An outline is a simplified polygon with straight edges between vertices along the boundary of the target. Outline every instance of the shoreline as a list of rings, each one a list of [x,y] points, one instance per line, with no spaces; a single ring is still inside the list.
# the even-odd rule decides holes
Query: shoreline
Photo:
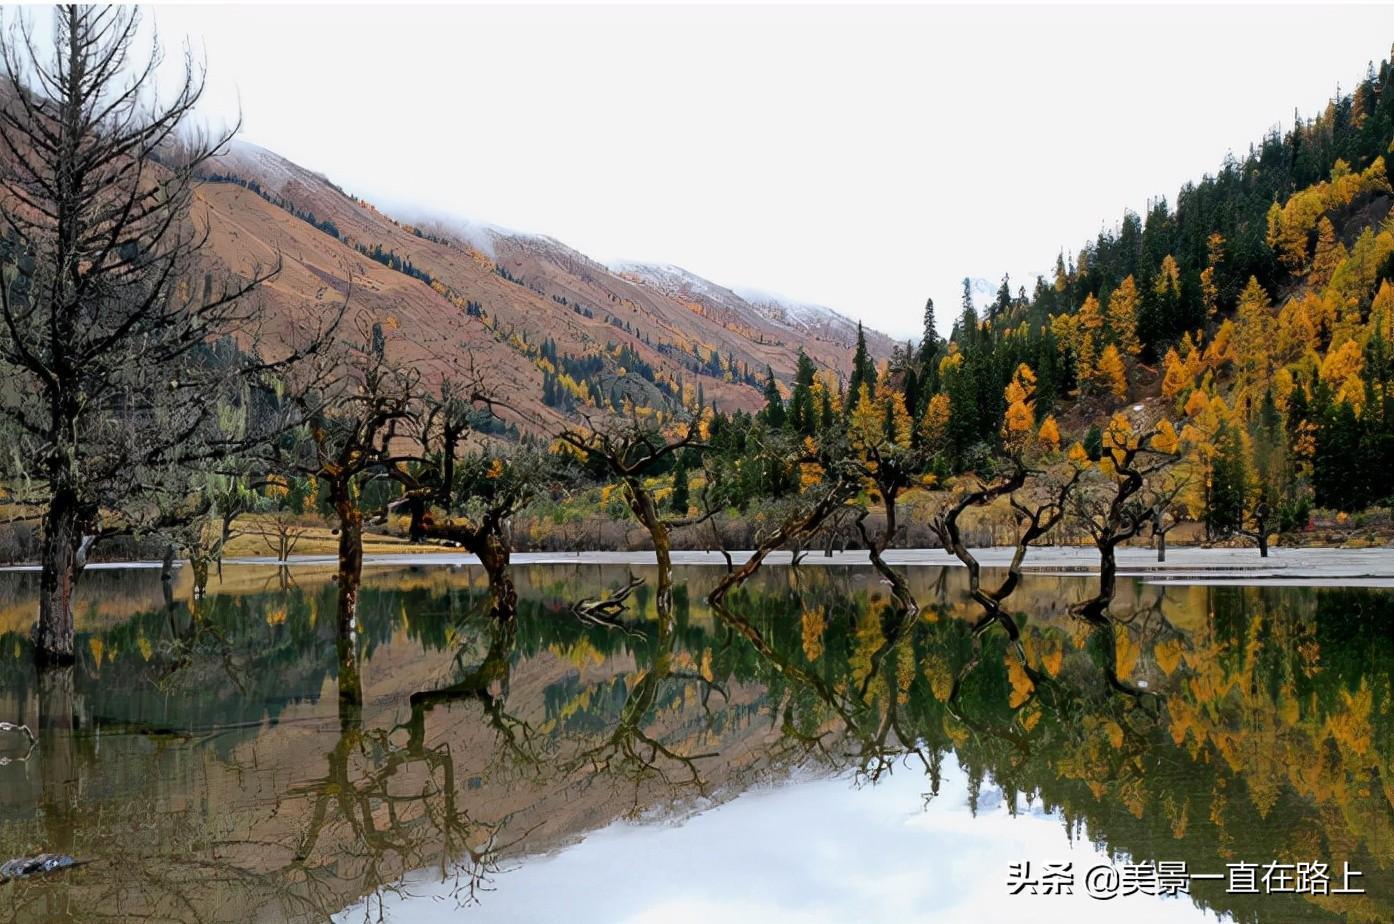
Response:
[[[1169,548],[1167,562],[1156,562],[1156,550],[1136,547],[1117,550],[1118,576],[1156,584],[1171,584],[1394,587],[1394,548],[1349,549],[1314,547],[1273,548],[1265,560],[1253,548],[1204,548],[1186,546]],[[1091,547],[1054,546],[1031,549],[1025,558],[1024,573],[1040,576],[1090,576],[1098,574],[1098,553]],[[617,565],[652,566],[656,561],[651,551],[585,551],[577,552],[516,552],[512,557],[513,566]],[[364,567],[478,567],[475,555],[440,551],[364,555]],[[960,561],[942,549],[890,549],[883,556],[888,564],[904,567],[962,567]],[[270,557],[231,557],[224,560],[224,567],[333,567],[338,559],[332,555],[297,555],[283,563]],[[802,567],[870,567],[866,551],[835,552],[831,557],[814,550],[801,559]],[[725,567],[724,558],[716,551],[673,551],[674,567]],[[972,550],[984,568],[1004,568],[1013,556],[1013,547],[986,547]],[[93,570],[160,569],[159,561],[93,562],[86,567]],[[764,564],[787,568],[792,554],[782,551],[771,554]],[[38,564],[0,565],[0,572],[38,572]],[[749,558],[751,550],[730,552],[737,566]]]

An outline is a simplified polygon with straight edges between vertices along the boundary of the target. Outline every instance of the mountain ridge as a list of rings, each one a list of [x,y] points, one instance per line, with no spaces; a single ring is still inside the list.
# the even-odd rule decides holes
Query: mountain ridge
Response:
[[[787,385],[792,379],[800,347],[821,365],[847,376],[856,335],[856,322],[820,305],[812,319],[794,323],[770,304],[756,305],[727,288],[672,265],[665,265],[688,282],[685,286],[667,284],[653,272],[619,271],[555,238],[487,224],[437,217],[412,225],[343,190],[329,178],[256,144],[234,141],[205,172],[198,196],[211,216],[213,261],[242,274],[279,256],[287,263],[264,297],[282,315],[325,300],[328,289],[348,293],[352,279],[351,314],[399,333],[406,361],[420,363],[426,376],[444,377],[442,356],[465,349],[488,355],[529,413],[520,415],[556,425],[588,405],[691,406],[698,396],[727,409],[759,407],[766,367]],[[868,349],[879,360],[888,360],[895,345],[889,337],[867,329]],[[558,402],[553,408],[538,404],[546,394]]]

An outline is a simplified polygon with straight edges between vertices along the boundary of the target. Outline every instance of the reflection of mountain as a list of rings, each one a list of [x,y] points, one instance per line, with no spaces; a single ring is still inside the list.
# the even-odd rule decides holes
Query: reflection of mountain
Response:
[[[901,626],[881,585],[856,572],[768,569],[731,599],[728,619],[697,603],[717,574],[711,568],[687,570],[670,627],[658,627],[647,586],[636,592],[625,632],[579,624],[564,605],[622,577],[599,568],[519,568],[522,606],[515,633],[503,635],[469,615],[483,598],[482,577],[435,568],[376,573],[363,598],[367,699],[363,721],[340,722],[333,703],[332,585],[211,597],[191,634],[188,608],[152,608],[79,634],[83,657],[71,680],[75,735],[48,730],[31,762],[0,767],[0,855],[52,843],[102,862],[71,878],[20,884],[18,918],[38,920],[63,907],[187,916],[184,903],[211,919],[260,907],[264,915],[315,918],[418,868],[477,853],[486,873],[491,849],[506,857],[552,848],[621,816],[683,810],[701,790],[721,799],[798,766],[872,776],[923,770],[929,792],[952,752],[978,802],[1057,811],[1095,840],[1136,859],[1186,860],[1194,871],[1223,869],[1225,862],[1310,859],[1366,869],[1369,894],[1353,902],[1284,897],[1283,920],[1324,919],[1353,910],[1387,921],[1394,906],[1388,874],[1394,831],[1394,719],[1390,710],[1394,657],[1379,632],[1394,615],[1392,596],[1371,591],[1132,587],[1117,608],[1134,616],[1115,646],[1120,673],[1166,695],[1165,702],[1109,695],[1100,679],[1098,643],[1060,615],[1067,599],[1086,594],[1085,583],[1028,577],[1016,599],[1030,616],[1024,636],[1033,683],[994,632],[955,697],[952,680],[973,654],[959,570],[914,569],[910,583],[927,616]],[[0,635],[0,718],[39,722],[51,695],[31,676],[24,639]],[[1276,904],[1197,885],[1196,900],[1243,921],[1268,919]],[[77,790],[57,789],[50,761],[69,760]],[[407,698],[415,691],[447,691],[413,716]]]

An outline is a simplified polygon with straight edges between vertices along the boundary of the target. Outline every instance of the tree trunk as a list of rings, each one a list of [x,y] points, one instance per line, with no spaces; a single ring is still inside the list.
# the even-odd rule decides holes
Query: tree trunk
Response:
[[[167,543],[164,552],[161,565],[161,585],[163,598],[166,609],[172,613],[175,606],[174,589],[174,563],[176,548],[172,543]]]
[[[1167,550],[1166,533],[1164,531],[1158,533],[1158,541],[1157,548],[1158,554],[1157,561],[1160,563],[1165,563]]]
[[[413,496],[408,499],[406,504],[409,515],[408,540],[412,543],[423,543],[427,536],[425,521],[427,506],[425,498],[417,496]]]
[[[363,563],[362,512],[352,494],[352,485],[346,482],[333,487],[332,492],[340,527],[338,554],[338,598],[336,644],[337,648],[339,700],[342,707],[356,708],[362,705],[362,683],[358,654],[359,632],[357,615]]]
[[[499,530],[491,530],[486,532],[477,550],[477,554],[488,576],[491,598],[491,616],[501,620],[510,620],[516,616],[518,599],[516,589],[511,576],[509,543]]]
[[[629,504],[636,517],[649,533],[653,542],[658,572],[656,587],[656,608],[660,618],[666,618],[671,612],[673,585],[671,554],[671,541],[668,528],[658,511],[651,497],[638,477],[625,477]]]
[[[205,596],[209,575],[209,556],[201,550],[191,556],[190,564],[193,577],[193,595],[198,598]],[[218,566],[221,568],[221,558]]]
[[[1260,501],[1255,512],[1256,538],[1261,558],[1268,558],[1268,527],[1267,522],[1269,510],[1266,501]]]
[[[59,665],[72,664],[74,660],[74,633],[73,597],[81,568],[82,522],[78,501],[71,491],[59,490],[54,494],[44,519],[41,553],[40,604],[38,621],[33,637],[36,661],[41,665]]]

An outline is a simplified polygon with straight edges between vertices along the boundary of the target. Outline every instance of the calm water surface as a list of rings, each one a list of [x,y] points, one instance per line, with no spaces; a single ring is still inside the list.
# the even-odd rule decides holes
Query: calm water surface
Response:
[[[1063,611],[1092,590],[1088,578],[1029,578],[1010,600],[1022,623],[1026,669],[998,630],[974,642],[961,569],[918,568],[909,573],[922,613],[907,620],[869,569],[766,568],[718,614],[701,604],[716,572],[681,568],[673,615],[663,620],[643,585],[615,625],[583,624],[568,607],[624,584],[627,571],[606,566],[538,566],[519,569],[520,615],[508,626],[483,617],[483,577],[476,568],[372,569],[363,590],[364,700],[362,711],[338,705],[332,587],[327,572],[230,567],[209,598],[193,605],[182,581],[166,596],[155,571],[92,571],[83,578],[76,668],[36,676],[27,642],[38,576],[0,572],[0,720],[26,722],[40,737],[32,751],[18,735],[0,735],[0,859],[48,850],[92,861],[71,874],[0,885],[0,920],[298,920],[849,921],[1117,920],[1394,921],[1393,593],[1386,590],[1124,586],[1113,611],[1123,621],[1112,640],[1086,631]],[[1195,874],[1275,860],[1361,869],[1360,895],[1231,894],[1222,882],[1193,882],[1189,896],[1088,898],[1083,874],[1094,865],[1184,861]],[[1076,895],[1011,894],[1010,864],[1073,863]],[[1125,695],[1107,683],[1108,668],[1147,695]]]

